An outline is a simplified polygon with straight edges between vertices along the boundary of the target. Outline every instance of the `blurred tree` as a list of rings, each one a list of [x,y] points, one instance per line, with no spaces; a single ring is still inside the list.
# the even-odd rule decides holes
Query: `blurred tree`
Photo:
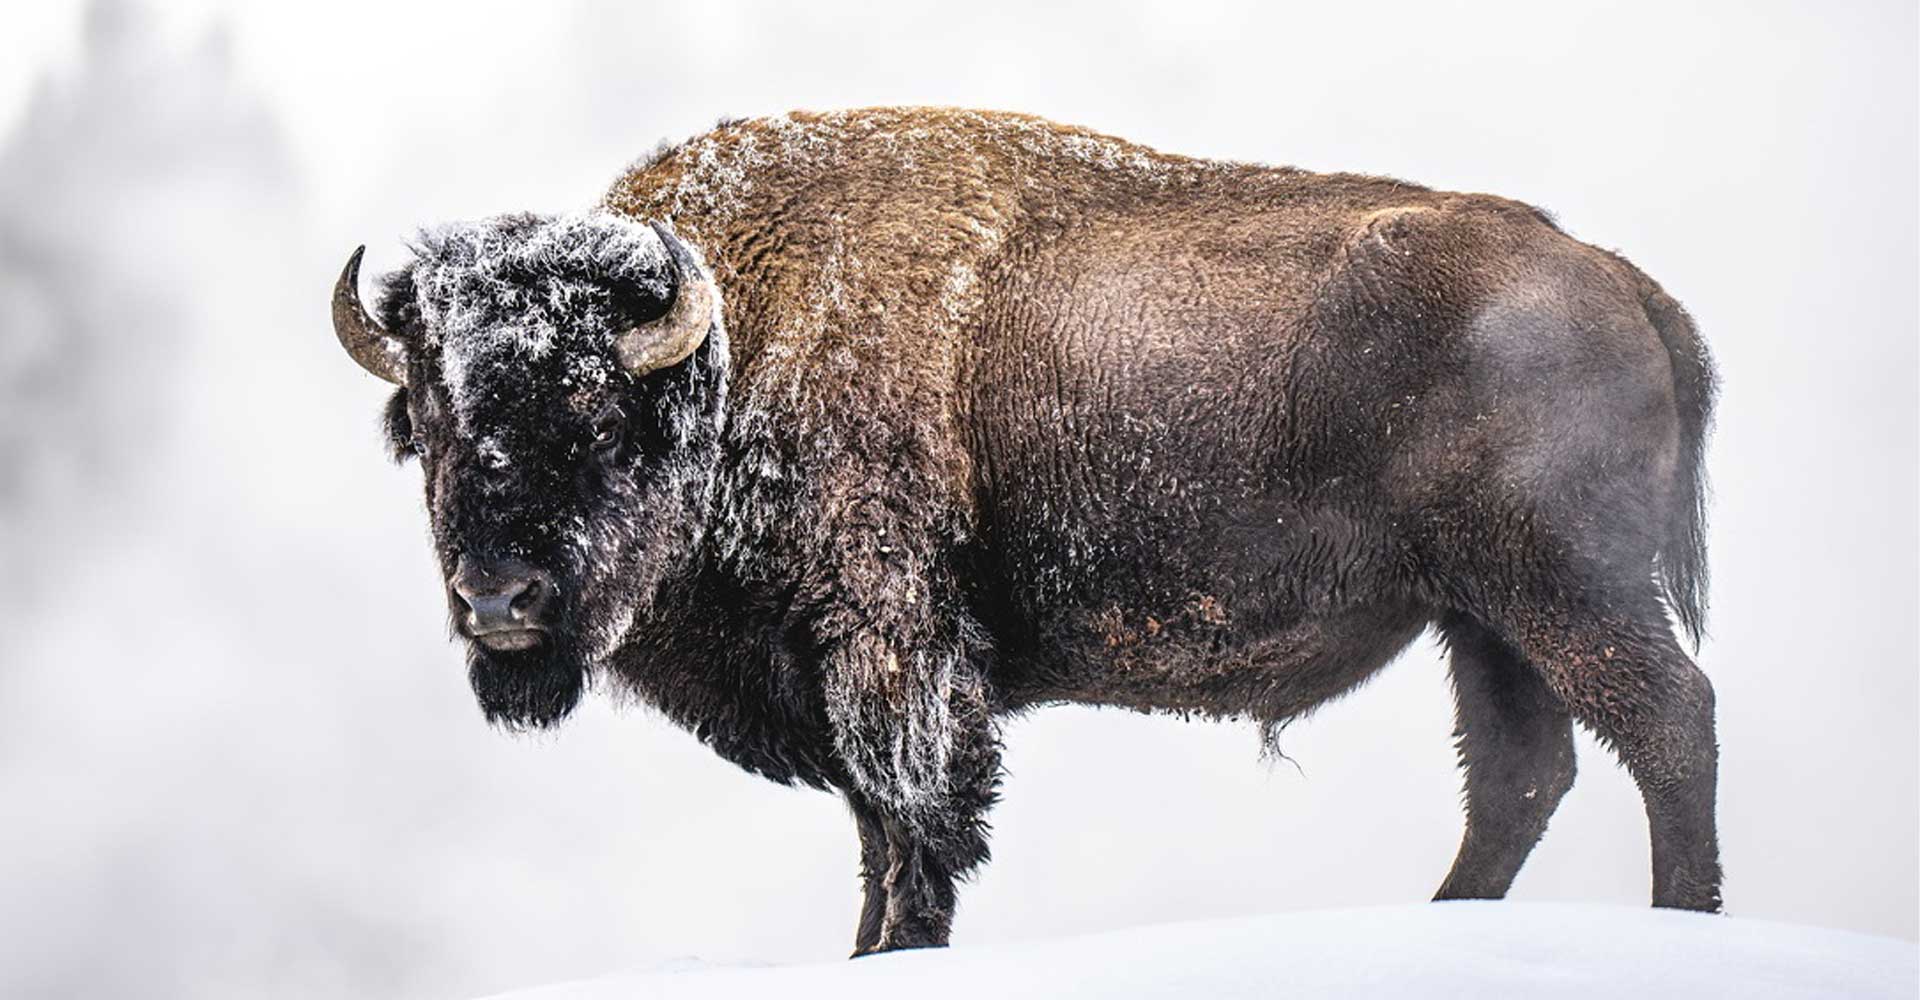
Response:
[[[42,79],[16,129],[0,143],[0,566],[0,589],[11,608],[89,543],[108,538],[128,520],[127,504],[152,468],[151,455],[169,427],[168,388],[192,339],[183,288],[209,285],[179,281],[186,264],[180,241],[192,229],[219,231],[292,183],[282,137],[261,103],[235,83],[228,36],[217,28],[188,51],[165,50],[149,12],[125,0],[93,0],[85,14],[80,60],[70,73]]]

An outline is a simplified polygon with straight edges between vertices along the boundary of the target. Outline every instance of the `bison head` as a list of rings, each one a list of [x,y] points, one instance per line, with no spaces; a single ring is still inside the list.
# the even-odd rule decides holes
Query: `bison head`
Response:
[[[593,674],[668,580],[687,569],[700,542],[715,477],[729,358],[717,290],[697,252],[663,227],[599,211],[563,217],[513,216],[431,230],[418,239],[412,263],[385,277],[374,318],[359,303],[357,250],[336,285],[333,321],[344,348],[368,371],[400,386],[387,407],[387,433],[396,460],[419,459],[424,473],[426,501],[456,633],[467,641],[471,684],[489,720],[512,727],[550,726],[571,711]]]

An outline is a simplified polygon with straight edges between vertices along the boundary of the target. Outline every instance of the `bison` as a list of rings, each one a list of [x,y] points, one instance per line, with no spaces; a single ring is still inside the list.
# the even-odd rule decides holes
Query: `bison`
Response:
[[[1467,832],[1438,898],[1502,897],[1574,778],[1576,720],[1615,750],[1641,788],[1650,824],[1653,904],[1714,912],[1720,907],[1713,688],[1677,638],[1670,616],[1699,644],[1704,598],[1702,449],[1715,387],[1709,357],[1683,309],[1628,260],[1571,238],[1543,211],[1495,196],[1441,192],[1398,180],[1183,157],[1025,115],[893,107],[733,121],[639,161],[592,210],[551,216],[519,214],[425,230],[364,309],[355,252],[335,286],[332,320],[349,355],[398,389],[385,410],[393,455],[420,459],[433,538],[474,691],[487,720],[512,729],[555,725],[595,681],[633,693],[747,772],[843,795],[859,833],[865,894],[854,954],[946,943],[959,879],[983,863],[1001,764],[997,720],[1046,704],[1073,703],[1256,720],[1266,733],[1361,684],[1430,627],[1449,647]]]

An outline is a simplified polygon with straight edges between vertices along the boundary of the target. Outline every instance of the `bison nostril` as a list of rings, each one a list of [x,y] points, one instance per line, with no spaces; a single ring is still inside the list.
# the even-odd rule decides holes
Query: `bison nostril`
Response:
[[[514,614],[521,617],[530,617],[544,601],[545,588],[539,579],[535,578],[527,581],[522,589],[511,598],[510,607]]]
[[[516,560],[488,560],[462,555],[458,561],[449,585],[458,603],[464,606],[466,624],[474,634],[521,630],[537,626],[552,589],[547,574]]]

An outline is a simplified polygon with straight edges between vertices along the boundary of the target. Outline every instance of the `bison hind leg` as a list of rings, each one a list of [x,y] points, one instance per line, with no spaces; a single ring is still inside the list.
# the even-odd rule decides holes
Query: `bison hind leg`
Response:
[[[1561,588],[1561,599],[1501,608],[1497,615],[1499,636],[1525,657],[1572,715],[1615,751],[1642,792],[1650,829],[1653,905],[1714,912],[1721,909],[1721,875],[1715,815],[1718,752],[1715,731],[1713,686],[1681,648],[1650,575],[1635,580],[1594,586],[1583,592]]]
[[[1464,774],[1466,826],[1460,850],[1435,899],[1502,899],[1541,836],[1576,774],[1571,719],[1562,701],[1550,691],[1541,675],[1512,647],[1468,616],[1453,614],[1440,621],[1440,630],[1447,643],[1456,705],[1456,745]]]

